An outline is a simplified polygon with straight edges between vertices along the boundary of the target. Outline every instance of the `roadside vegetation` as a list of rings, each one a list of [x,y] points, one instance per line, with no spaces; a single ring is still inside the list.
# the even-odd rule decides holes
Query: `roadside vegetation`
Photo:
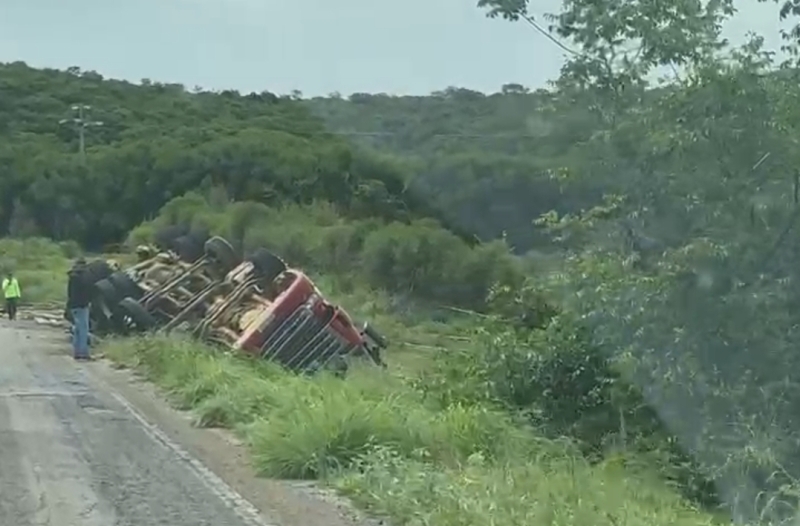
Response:
[[[321,479],[394,524],[436,524],[444,526],[472,524],[511,524],[640,525],[666,524],[691,525],[720,524],[711,514],[702,512],[673,490],[648,459],[622,453],[591,463],[573,443],[543,438],[494,403],[472,399],[475,392],[444,405],[431,397],[430,389],[441,390],[443,378],[404,378],[402,373],[357,368],[346,380],[332,377],[309,378],[287,374],[267,364],[247,361],[189,341],[151,337],[110,342],[104,349],[112,359],[138,370],[164,389],[178,407],[192,411],[198,425],[231,428],[248,442],[258,471],[270,477]],[[478,358],[491,343],[474,333],[472,356]],[[479,378],[466,376],[461,379],[468,384]],[[438,392],[450,398],[461,394]],[[487,365],[474,362],[474,369]]]
[[[70,259],[78,255],[81,251],[80,247],[74,242],[55,243],[51,240],[44,238],[12,239],[0,239],[0,272],[4,275],[9,270],[13,271],[19,280],[23,295],[22,300],[23,305],[42,304],[63,306],[66,296],[67,273],[71,264]]]

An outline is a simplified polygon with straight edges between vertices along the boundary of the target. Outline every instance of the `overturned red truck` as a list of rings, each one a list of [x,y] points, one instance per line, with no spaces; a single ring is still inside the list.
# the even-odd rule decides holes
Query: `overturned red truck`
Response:
[[[158,250],[139,247],[140,262],[132,267],[112,273],[96,282],[91,321],[98,332],[127,333],[182,330],[202,340],[273,361],[294,372],[310,372],[324,368],[345,369],[348,357],[362,356],[383,367],[381,353],[387,342],[370,325],[357,326],[346,311],[327,300],[308,276],[300,270],[288,267],[284,261],[266,249],[259,249],[241,260],[229,242],[219,236],[200,240],[184,235],[166,243],[162,242]]]

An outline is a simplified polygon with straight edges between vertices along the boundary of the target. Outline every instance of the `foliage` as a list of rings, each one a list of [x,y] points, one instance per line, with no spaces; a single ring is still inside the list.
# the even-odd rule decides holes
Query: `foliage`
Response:
[[[534,524],[609,525],[643,526],[655,524],[667,524],[700,526],[724,523],[712,516],[700,513],[675,496],[669,489],[645,470],[619,459],[593,466],[573,456],[548,454],[547,450],[536,452],[526,463],[490,464],[477,455],[461,468],[440,468],[423,462],[406,460],[389,451],[379,449],[366,457],[359,466],[360,470],[349,473],[336,485],[359,502],[378,512],[398,519],[400,524],[466,525],[471,524]]]
[[[231,199],[267,202],[307,204],[316,199],[333,203],[341,213],[403,221],[436,214],[425,200],[406,191],[403,167],[378,160],[326,132],[323,125],[290,97],[279,97],[267,92],[245,96],[229,91],[220,93],[188,92],[181,86],[147,82],[140,86],[126,82],[105,80],[96,72],[37,70],[20,63],[0,65],[0,231],[75,240],[96,247],[118,240],[131,228],[157,212],[166,201],[200,187],[223,186]],[[72,117],[70,106],[91,102],[93,108],[87,118],[101,120],[104,126],[87,129],[87,163],[76,152],[78,145],[75,130],[59,121]]]
[[[244,256],[257,247],[267,247],[292,264],[308,270],[344,276],[373,288],[441,304],[450,304],[470,309],[485,310],[490,289],[499,283],[509,287],[517,287],[523,282],[523,270],[502,242],[498,241],[472,247],[431,219],[385,223],[375,219],[347,220],[340,216],[334,206],[319,202],[305,206],[295,205],[276,207],[250,202],[212,204],[209,200],[196,192],[172,200],[165,205],[157,218],[140,226],[129,235],[131,244],[152,240],[163,227],[179,224],[191,228],[202,228],[231,239]]]
[[[109,342],[106,347],[112,358],[130,366],[143,368],[152,379],[167,389],[179,407],[196,410],[198,424],[240,426],[256,451],[256,462],[264,472],[277,476],[294,477],[317,477],[349,464],[374,446],[391,446],[407,456],[423,449],[432,461],[456,464],[477,453],[489,458],[522,453],[527,446],[523,436],[501,413],[477,406],[454,406],[445,410],[433,410],[421,403],[416,392],[407,388],[397,379],[370,368],[354,371],[347,380],[324,376],[314,379],[288,374],[266,364],[256,364],[216,352],[197,343],[155,338]]]
[[[151,338],[110,342],[103,348],[112,359],[140,369],[169,392],[179,406],[193,410],[200,425],[223,425],[234,428],[246,438],[259,468],[265,473],[280,476],[320,477],[399,524],[434,522],[445,526],[477,523],[520,524],[567,519],[571,524],[716,524],[712,516],[701,513],[681,499],[633,457],[622,456],[594,466],[581,459],[569,445],[539,438],[516,426],[499,411],[474,402],[440,407],[426,405],[418,392],[400,378],[374,369],[359,369],[348,379],[325,377],[308,378],[289,375],[262,363],[242,360],[187,341]]]
[[[600,195],[599,188],[588,182],[566,188],[560,171],[549,170],[569,153],[569,144],[584,139],[587,134],[585,108],[560,106],[554,114],[554,95],[546,92],[526,93],[507,92],[487,95],[463,89],[451,88],[425,97],[355,94],[348,100],[332,98],[315,98],[302,102],[337,132],[368,134],[355,136],[364,145],[385,152],[393,159],[402,158],[406,167],[415,176],[407,183],[410,189],[429,198],[450,222],[484,240],[495,239],[504,235],[515,251],[522,253],[543,242],[543,237],[532,225],[532,220],[555,207],[561,214],[588,206]]]
[[[793,173],[786,174],[796,163],[796,79],[793,72],[777,71],[758,36],[739,48],[723,48],[717,26],[731,11],[726,2],[704,4],[715,11],[699,16],[700,2],[680,2],[675,10],[659,11],[654,3],[634,2],[641,9],[628,11],[628,4],[567,2],[561,13],[553,17],[555,31],[579,46],[581,52],[570,60],[557,86],[559,93],[576,92],[599,100],[598,132],[577,149],[569,170],[580,178],[589,177],[623,199],[610,199],[612,205],[570,214],[551,213],[539,223],[551,232],[564,256],[562,268],[534,285],[560,298],[560,307],[580,317],[593,345],[603,349],[625,381],[638,386],[643,397],[685,450],[693,455],[738,520],[774,522],[792,516],[797,505],[796,423],[790,407],[796,407],[795,263],[798,252],[792,229],[797,216],[797,199],[791,195]],[[645,97],[620,85],[647,87],[645,73],[658,64],[683,65],[685,76]],[[510,19],[526,15],[526,3],[483,2]],[[635,61],[609,62],[614,47],[634,49]],[[670,31],[656,31],[654,25],[669,22]],[[706,29],[684,33],[701,22]]]
[[[41,238],[20,239],[4,238],[0,240],[0,272],[13,271],[19,281],[22,294],[22,304],[58,303],[61,307],[66,298],[67,273],[71,265],[70,259],[79,254],[79,248],[73,243],[66,242],[58,244],[50,240]]]

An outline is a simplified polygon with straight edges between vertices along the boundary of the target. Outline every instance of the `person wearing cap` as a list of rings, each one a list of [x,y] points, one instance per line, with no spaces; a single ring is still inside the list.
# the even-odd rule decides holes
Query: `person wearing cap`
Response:
[[[21,291],[18,279],[9,268],[2,282],[2,288],[6,306],[6,310],[9,320],[15,320],[18,306],[21,296]]]
[[[89,278],[85,259],[79,258],[69,272],[68,289],[67,294],[68,298],[67,305],[72,317],[73,327],[72,341],[73,347],[73,357],[77,360],[90,360],[89,347],[89,310],[91,299]]]

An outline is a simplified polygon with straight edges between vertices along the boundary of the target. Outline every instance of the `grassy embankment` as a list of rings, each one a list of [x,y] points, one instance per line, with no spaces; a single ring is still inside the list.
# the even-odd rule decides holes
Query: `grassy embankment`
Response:
[[[194,412],[198,425],[229,427],[249,443],[255,465],[264,476],[318,478],[342,491],[363,506],[390,517],[395,524],[434,524],[444,526],[483,524],[512,525],[547,524],[637,526],[714,524],[715,518],[693,508],[644,464],[621,455],[592,466],[567,444],[546,440],[519,425],[508,414],[481,403],[464,403],[441,406],[426,400],[424,380],[417,373],[432,349],[484,345],[483,341],[464,338],[472,334],[462,320],[435,323],[398,309],[393,294],[371,290],[376,278],[367,265],[356,270],[364,280],[327,275],[319,280],[324,290],[358,316],[373,319],[394,343],[387,354],[394,366],[387,371],[357,369],[347,379],[298,377],[275,370],[272,366],[218,353],[195,342],[154,337],[106,342],[103,350],[112,360],[137,370],[162,388],[178,407]],[[13,260],[31,300],[61,300],[69,252],[54,244],[34,241],[3,241],[4,254]],[[262,228],[250,233],[254,243],[270,241],[277,249],[294,250],[296,259],[323,256],[328,234],[342,235],[343,224],[311,226],[307,223],[288,233],[275,224],[271,235]],[[454,382],[468,382],[470,378],[456,378]]]
[[[14,239],[0,239],[0,272],[4,273],[9,269],[13,270],[20,283],[23,305],[57,305],[63,305],[66,295],[67,273],[71,264],[70,259],[79,253],[79,248],[71,243],[56,244],[46,239],[35,238],[22,240]]]
[[[417,391],[395,371],[385,373],[371,369],[357,370],[345,380],[328,377],[312,379],[290,375],[263,364],[256,364],[216,353],[195,343],[171,339],[147,338],[112,342],[104,349],[113,360],[143,372],[148,379],[163,387],[177,406],[194,412],[198,425],[227,427],[236,431],[250,446],[256,466],[265,476],[319,478],[335,487],[365,507],[390,517],[395,524],[434,524],[444,526],[483,524],[512,525],[546,524],[638,526],[715,524],[712,517],[693,509],[647,469],[620,458],[591,466],[566,445],[542,439],[515,425],[507,415],[481,406],[456,405],[442,410],[431,408]]]

